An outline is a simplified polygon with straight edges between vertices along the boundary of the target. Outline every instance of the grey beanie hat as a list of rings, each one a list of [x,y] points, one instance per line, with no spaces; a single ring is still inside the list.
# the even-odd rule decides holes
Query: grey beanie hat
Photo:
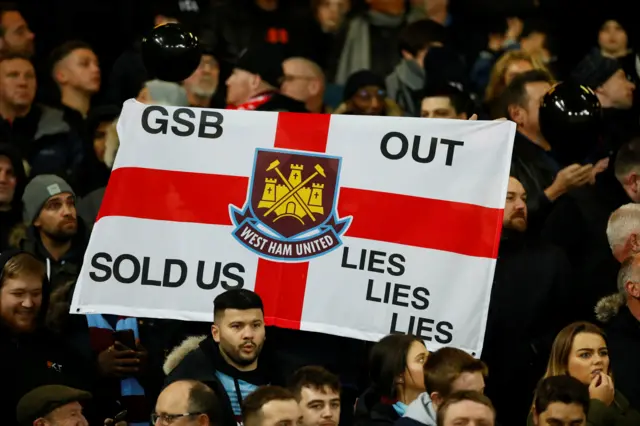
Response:
[[[145,86],[148,90],[153,104],[171,106],[184,107],[189,106],[186,90],[183,87],[176,83],[158,80],[146,81]]]
[[[23,221],[30,226],[39,214],[46,201],[53,196],[63,193],[70,193],[75,196],[74,192],[70,185],[63,179],[55,175],[38,175],[31,180],[27,185],[24,191],[22,199],[23,203]]]

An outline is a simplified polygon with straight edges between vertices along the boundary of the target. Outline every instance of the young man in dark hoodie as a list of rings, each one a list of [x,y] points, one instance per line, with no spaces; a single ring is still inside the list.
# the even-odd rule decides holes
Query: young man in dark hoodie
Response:
[[[88,238],[83,222],[78,219],[75,204],[76,200],[74,191],[64,179],[54,175],[39,175],[32,179],[25,189],[23,197],[23,221],[28,226],[25,237],[20,243],[20,248],[35,255],[44,261],[47,266],[47,274],[53,290],[77,278],[81,268]]]
[[[164,371],[167,376],[165,384],[169,384],[179,380],[198,380],[210,386],[220,399],[223,413],[223,425],[227,426],[242,422],[241,404],[244,398],[260,386],[281,383],[273,366],[269,365],[261,354],[265,340],[265,328],[263,304],[257,293],[244,289],[233,289],[219,295],[214,301],[214,322],[211,328],[211,336],[192,337],[186,340],[169,354],[164,365]]]
[[[0,352],[2,356],[2,371],[0,371],[5,389],[4,397],[0,401],[0,408],[4,414],[2,424],[12,426],[17,424],[15,407],[22,396],[35,387],[46,384],[78,384],[72,369],[79,366],[69,358],[69,354],[44,327],[44,319],[47,311],[50,287],[46,277],[45,265],[33,255],[16,249],[2,251],[0,255]]]

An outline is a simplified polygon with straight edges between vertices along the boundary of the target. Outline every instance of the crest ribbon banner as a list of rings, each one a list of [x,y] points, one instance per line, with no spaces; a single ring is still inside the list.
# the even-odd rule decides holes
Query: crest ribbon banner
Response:
[[[132,100],[126,102],[117,126],[121,144],[71,303],[71,313],[98,313],[211,322],[214,297],[228,289],[245,288],[257,292],[264,301],[266,324],[374,341],[391,332],[410,333],[422,337],[431,351],[443,346],[455,346],[478,356],[481,352],[501,228],[515,127],[512,122],[497,122],[234,111],[144,105]]]

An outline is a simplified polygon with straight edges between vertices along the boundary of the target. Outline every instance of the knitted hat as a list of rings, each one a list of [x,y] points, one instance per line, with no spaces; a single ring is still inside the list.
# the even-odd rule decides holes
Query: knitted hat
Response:
[[[153,104],[171,106],[184,107],[189,106],[186,90],[183,87],[176,83],[159,80],[146,81],[145,86],[149,91],[149,95]]]
[[[343,93],[343,100],[346,101],[350,99],[361,89],[367,86],[376,86],[386,90],[386,85],[384,79],[368,70],[360,70],[350,75],[346,81]]]
[[[621,63],[616,59],[604,57],[598,52],[593,52],[585,57],[578,65],[571,76],[575,83],[587,86],[594,90],[601,86],[621,68]]]
[[[274,87],[280,87],[284,76],[284,72],[282,64],[285,58],[281,46],[265,43],[258,46],[254,46],[244,50],[238,59],[235,67],[260,76],[262,80]]]
[[[70,185],[63,179],[55,175],[38,175],[29,182],[26,187],[22,198],[23,204],[23,219],[26,224],[31,225],[37,217],[46,201],[53,196],[63,193],[70,193],[75,196],[74,192]]]
[[[84,401],[92,398],[92,395],[88,392],[60,385],[45,385],[32,390],[23,396],[18,403],[16,410],[16,416],[19,423],[25,426],[31,426],[35,420],[47,415],[57,408],[61,407],[69,403]]]

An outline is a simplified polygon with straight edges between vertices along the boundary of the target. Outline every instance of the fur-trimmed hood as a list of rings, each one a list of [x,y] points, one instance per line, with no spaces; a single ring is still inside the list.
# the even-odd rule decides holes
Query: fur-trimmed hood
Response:
[[[189,353],[199,348],[200,343],[204,341],[207,337],[205,334],[201,336],[193,336],[186,339],[179,345],[172,349],[165,359],[163,366],[163,371],[165,375],[169,375],[183,360]]]
[[[626,303],[626,299],[624,295],[620,293],[617,293],[604,297],[598,302],[595,308],[596,317],[600,322],[606,323],[610,321],[618,314],[620,310]]]

